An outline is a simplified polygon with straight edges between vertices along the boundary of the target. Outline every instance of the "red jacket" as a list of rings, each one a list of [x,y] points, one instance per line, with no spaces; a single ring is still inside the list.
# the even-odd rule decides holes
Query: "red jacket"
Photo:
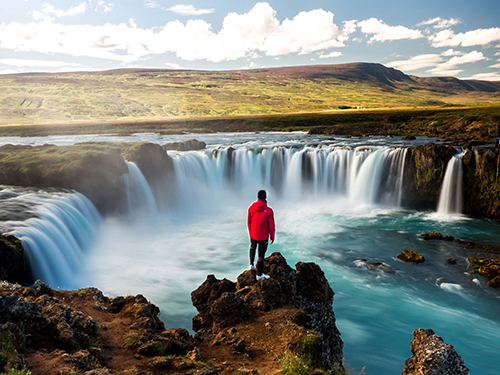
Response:
[[[247,223],[251,239],[259,241],[266,240],[270,237],[272,242],[274,241],[275,235],[275,229],[274,214],[272,209],[268,207],[266,202],[262,200],[258,200],[251,205],[248,210],[248,214]]]

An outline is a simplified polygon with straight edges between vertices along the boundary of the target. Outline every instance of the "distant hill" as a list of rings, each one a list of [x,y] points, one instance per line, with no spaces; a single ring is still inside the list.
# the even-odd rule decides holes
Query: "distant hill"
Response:
[[[500,82],[461,80],[451,77],[423,77],[409,76],[396,69],[373,63],[350,63],[352,64],[301,66],[231,71],[203,71],[147,69],[121,69],[99,72],[44,73],[0,75],[0,124],[70,123],[77,121],[141,121],[180,117],[203,117],[314,112],[337,110],[341,108],[358,107],[375,109],[380,108],[403,108],[499,103],[500,99]]]

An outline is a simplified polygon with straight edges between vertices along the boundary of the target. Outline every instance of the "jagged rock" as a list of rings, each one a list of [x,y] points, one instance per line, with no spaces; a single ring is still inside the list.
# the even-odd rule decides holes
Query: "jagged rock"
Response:
[[[425,261],[425,259],[422,255],[415,251],[410,249],[406,249],[408,250],[403,250],[403,252],[396,257],[401,260],[406,262],[421,263]]]
[[[43,295],[47,295],[51,296],[53,294],[53,290],[47,285],[40,280],[36,280],[33,284],[32,287],[34,291],[36,296]]]
[[[500,288],[500,276],[497,276],[495,277],[487,283],[489,286],[493,287]]]
[[[126,301],[124,297],[123,296],[119,296],[111,300],[111,304],[107,307],[107,310],[111,312],[116,313],[120,312],[123,307],[126,303]]]
[[[429,329],[426,330],[418,328],[413,333],[413,340],[410,346],[413,356],[405,361],[405,368],[401,375],[469,375],[469,370],[465,365],[460,355],[455,350],[452,345],[445,343],[441,337],[436,335],[433,330]]]
[[[142,345],[138,348],[137,353],[143,356],[148,357],[154,357],[158,356],[163,355],[164,351],[162,343],[158,341],[148,341]]]
[[[453,147],[445,145],[439,145],[432,143],[426,145],[409,148],[405,165],[403,186],[405,187],[402,198],[402,204],[406,206],[420,208],[436,208],[445,171],[449,160],[456,152]]]
[[[186,358],[191,360],[194,361],[202,361],[202,358],[201,353],[199,349],[195,347],[195,348],[186,354]]]
[[[5,236],[0,233],[0,280],[6,280],[15,283],[27,283],[31,277],[28,264],[25,259],[24,249],[20,240],[12,235],[7,235]]]
[[[449,258],[448,260],[447,258],[447,263],[450,264],[455,265],[457,262],[458,261],[454,258]]]
[[[256,317],[266,311],[288,306],[292,308],[302,308],[309,316],[308,327],[316,330],[320,338],[318,362],[327,367],[335,364],[342,364],[342,350],[343,344],[338,330],[335,324],[335,318],[332,307],[334,293],[321,269],[317,264],[298,262],[294,271],[287,263],[285,259],[280,253],[274,253],[265,260],[264,272],[269,275],[271,279],[263,279],[257,282],[251,271],[246,271],[238,277],[238,281],[236,285],[228,280],[217,280],[212,274],[192,295],[193,304],[197,309],[199,313],[193,320],[193,327],[194,331],[205,330],[211,330],[217,327],[225,327],[245,321],[250,322]],[[227,337],[223,331],[219,331],[214,340],[213,345],[220,345],[227,341]]]
[[[475,256],[471,255],[468,257],[468,261],[472,264],[474,264],[474,272],[476,272],[483,276],[488,278],[493,279],[500,275],[500,258],[496,258],[492,259],[488,258],[479,258]],[[492,282],[491,284],[495,284],[497,282]],[[489,283],[487,284],[494,287]]]
[[[248,320],[253,316],[251,310],[247,307],[242,299],[234,293],[225,292],[210,306],[210,314],[215,324],[221,327],[231,326]]]
[[[185,141],[181,142],[166,143],[161,147],[165,150],[185,151],[198,150],[205,149],[206,147],[206,143],[195,139]]]
[[[166,354],[177,355],[183,355],[187,353],[192,347],[191,341],[191,337],[186,329],[177,328],[163,331],[158,336],[162,343]]]
[[[425,233],[420,236],[423,240],[438,240],[449,241],[453,241],[456,239],[452,236],[443,236],[440,232],[434,231],[430,233]]]

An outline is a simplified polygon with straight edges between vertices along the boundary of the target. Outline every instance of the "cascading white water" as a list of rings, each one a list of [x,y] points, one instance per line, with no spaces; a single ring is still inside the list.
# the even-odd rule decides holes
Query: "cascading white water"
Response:
[[[462,196],[463,183],[462,160],[463,153],[460,153],[453,156],[448,163],[442,185],[438,204],[437,213],[445,215],[450,214],[461,214],[462,212],[463,201]]]
[[[126,162],[128,169],[128,174],[122,175],[122,180],[125,186],[128,209],[129,214],[134,214],[140,211],[146,210],[148,214],[158,215],[158,207],[151,189],[145,177],[135,163],[127,161]]]
[[[11,228],[10,232],[20,239],[29,259],[34,278],[40,278],[49,285],[68,288],[77,287],[81,285],[79,278],[85,253],[92,243],[102,219],[95,207],[83,194],[75,193],[64,196],[55,195],[40,202],[36,217],[23,221],[4,223]]]
[[[173,155],[178,187],[179,202],[185,207],[191,205],[199,207],[214,199],[217,194],[233,191],[240,194],[246,191],[255,191],[262,188],[269,189],[274,196],[289,201],[295,201],[328,196],[348,198],[353,204],[372,204],[381,203],[397,207],[401,204],[403,170],[407,149],[397,148],[349,149],[344,148],[322,147],[288,148],[276,147],[254,151],[243,148],[222,150],[211,153],[207,151],[192,151]]]

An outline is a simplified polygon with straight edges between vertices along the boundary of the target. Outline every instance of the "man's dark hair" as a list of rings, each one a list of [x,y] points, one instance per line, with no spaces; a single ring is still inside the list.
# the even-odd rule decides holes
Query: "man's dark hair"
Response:
[[[264,190],[260,190],[257,195],[258,199],[260,199],[265,200],[267,197],[266,191]]]

